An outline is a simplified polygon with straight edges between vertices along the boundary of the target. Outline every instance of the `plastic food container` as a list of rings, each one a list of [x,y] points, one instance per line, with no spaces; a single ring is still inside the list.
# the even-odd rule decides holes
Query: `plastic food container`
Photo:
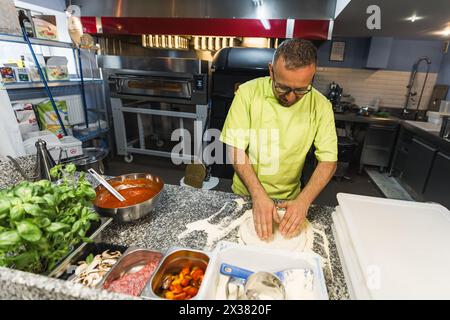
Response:
[[[225,277],[228,281],[228,276],[220,275],[220,268],[222,263],[227,263],[245,269],[256,272],[258,271],[275,272],[292,269],[299,269],[312,270],[314,277],[312,289],[305,293],[299,291],[290,295],[286,295],[286,299],[329,300],[325,281],[320,262],[321,257],[313,253],[305,253],[271,249],[250,246],[223,241],[218,243],[212,254],[212,260],[210,261],[209,268],[211,272],[206,275],[203,285],[205,286],[205,299],[215,300],[218,299],[222,300],[227,298],[226,294]],[[291,298],[300,296],[302,298]]]
[[[161,299],[165,300],[162,287],[164,280],[167,275],[178,275],[184,267],[189,267],[191,270],[195,267],[202,269],[204,272],[203,280],[198,289],[198,293],[191,300],[201,300],[205,298],[206,287],[204,284],[205,279],[207,278],[210,271],[209,265],[211,257],[209,253],[199,250],[180,248],[172,248],[166,252],[155,272],[140,296],[151,299]]]

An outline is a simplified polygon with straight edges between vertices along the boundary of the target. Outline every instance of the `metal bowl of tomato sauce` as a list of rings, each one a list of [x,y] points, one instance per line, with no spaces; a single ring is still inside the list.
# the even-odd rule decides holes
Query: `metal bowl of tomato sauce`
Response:
[[[96,210],[100,215],[111,217],[116,221],[121,222],[129,222],[137,220],[145,216],[149,215],[159,202],[164,186],[164,182],[160,177],[147,173],[134,173],[118,176],[108,180],[108,181],[126,200],[122,202],[113,195],[105,188],[101,185],[97,186],[96,190],[96,198],[93,203]]]

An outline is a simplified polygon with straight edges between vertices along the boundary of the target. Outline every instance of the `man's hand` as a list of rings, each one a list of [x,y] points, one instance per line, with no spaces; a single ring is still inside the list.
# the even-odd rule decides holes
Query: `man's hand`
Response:
[[[293,237],[297,235],[306,218],[310,204],[300,198],[295,199],[297,200],[287,201],[283,202],[277,205],[280,208],[285,208],[286,212],[280,224],[279,229],[281,233],[284,237],[289,238]]]
[[[280,223],[278,214],[277,209],[273,201],[266,195],[263,195],[253,198],[253,216],[256,232],[259,238],[263,240],[272,240],[272,219],[275,219],[276,223]]]

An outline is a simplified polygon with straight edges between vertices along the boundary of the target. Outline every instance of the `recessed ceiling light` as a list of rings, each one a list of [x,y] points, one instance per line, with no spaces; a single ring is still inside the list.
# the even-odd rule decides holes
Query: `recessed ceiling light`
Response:
[[[449,37],[450,35],[450,25],[449,23],[446,27],[441,30],[433,32],[433,34],[438,35],[445,37]]]
[[[413,15],[405,19],[406,20],[411,22],[415,22],[415,21],[423,19],[425,17],[418,16],[415,14],[413,14]]]

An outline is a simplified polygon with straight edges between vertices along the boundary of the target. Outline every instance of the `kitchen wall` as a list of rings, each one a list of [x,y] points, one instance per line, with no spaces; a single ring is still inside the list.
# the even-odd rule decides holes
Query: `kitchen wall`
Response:
[[[411,72],[399,71],[381,70],[327,67],[319,67],[314,82],[315,87],[321,92],[325,94],[330,83],[334,81],[344,88],[344,94],[350,94],[355,100],[355,104],[360,106],[370,104],[377,98],[380,98],[380,107],[403,108],[406,98],[407,86]],[[434,84],[436,83],[437,73],[430,73],[427,82],[419,109],[426,109],[429,102]],[[425,73],[418,73],[415,83],[414,90],[420,92],[424,79]],[[414,104],[410,104],[409,108],[414,109],[418,105]]]
[[[331,41],[326,41],[318,49],[318,73],[315,80],[315,85],[321,92],[326,93],[329,83],[334,81],[344,88],[344,94],[351,94],[355,99],[357,105],[369,104],[377,98],[380,98],[380,106],[384,107],[403,108],[406,98],[407,88],[412,66],[420,56],[429,56],[432,61],[430,72],[419,109],[426,109],[444,57],[443,49],[443,41],[427,40],[394,39],[387,67],[386,69],[369,69],[365,67],[370,44],[370,38],[338,38],[334,40],[344,40],[346,44],[344,62],[329,61]],[[415,83],[414,91],[420,92],[424,79],[426,69],[425,65],[421,65]],[[409,107],[416,108],[416,102]]]
[[[441,65],[437,80],[437,83],[441,84],[448,85],[450,86],[450,50],[445,54],[444,55]],[[446,100],[450,100],[450,89],[447,95]]]

